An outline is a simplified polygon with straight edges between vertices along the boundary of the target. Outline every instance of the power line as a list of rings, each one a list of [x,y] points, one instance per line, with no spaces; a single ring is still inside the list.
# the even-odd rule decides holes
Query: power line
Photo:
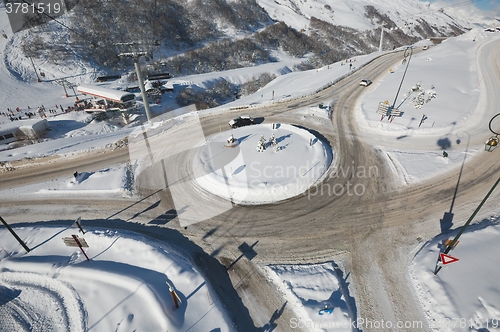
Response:
[[[453,4],[447,6],[443,6],[440,8],[445,8],[461,6],[463,5],[472,4],[482,1],[483,0],[467,0],[469,1],[464,1],[459,3]]]

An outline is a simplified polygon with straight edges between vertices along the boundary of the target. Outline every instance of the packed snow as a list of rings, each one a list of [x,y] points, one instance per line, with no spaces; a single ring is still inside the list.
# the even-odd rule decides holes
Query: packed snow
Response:
[[[0,190],[0,197],[12,197],[14,196],[27,198],[44,197],[52,197],[52,198],[73,196],[76,197],[81,196],[94,197],[98,195],[109,198],[116,197],[129,197],[133,196],[133,177],[129,164],[124,164],[96,171],[84,172],[75,171],[74,176],[69,178],[59,178],[49,182],[43,182],[35,184],[22,186],[4,190]]]
[[[269,267],[268,275],[278,288],[294,311],[297,316],[288,323],[291,330],[301,328],[311,332],[322,331],[328,332],[333,331],[352,331],[353,323],[356,327],[356,310],[354,302],[348,293],[348,283],[343,275],[342,269],[333,262],[314,265],[273,265]]]

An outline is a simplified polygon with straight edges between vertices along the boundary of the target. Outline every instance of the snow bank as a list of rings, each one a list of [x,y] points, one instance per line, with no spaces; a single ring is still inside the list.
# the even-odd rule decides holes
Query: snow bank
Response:
[[[88,262],[78,248],[64,246],[62,239],[78,233],[76,228],[29,227],[15,229],[16,233],[32,248],[31,253],[19,252],[20,246],[6,229],[0,229],[0,272],[0,289],[8,295],[0,301],[0,313],[3,327],[10,327],[17,331],[37,330],[68,331],[112,331],[116,330],[171,331],[201,330],[231,331],[230,326],[225,323],[224,313],[217,306],[217,299],[204,279],[192,265],[165,244],[130,232],[90,229],[83,236],[90,247],[85,250],[90,259]],[[167,282],[173,286],[182,301],[178,309],[174,307]]]
[[[494,220],[485,220],[479,224],[471,225],[461,237],[458,246],[448,254],[460,260],[444,266],[436,277],[434,273],[441,248],[444,240],[454,237],[458,230],[452,233],[438,236],[425,244],[415,257],[410,267],[410,275],[424,314],[428,320],[429,330],[442,332],[455,331],[500,331],[500,282],[498,276],[498,267],[500,263],[499,251],[500,225]]]

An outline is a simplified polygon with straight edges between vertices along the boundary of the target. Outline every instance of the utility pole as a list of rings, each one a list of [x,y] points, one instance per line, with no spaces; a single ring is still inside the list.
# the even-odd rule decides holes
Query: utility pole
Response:
[[[23,247],[28,253],[30,252],[30,248],[24,243],[14,231],[0,215],[0,220],[5,226],[9,231]]]
[[[147,118],[149,122],[153,117],[150,109],[148,100],[144,85],[142,74],[139,64],[139,58],[142,56],[148,56],[150,55],[146,52],[134,52],[130,53],[122,53],[117,56],[124,57],[132,57],[133,59],[139,86],[145,109]]]

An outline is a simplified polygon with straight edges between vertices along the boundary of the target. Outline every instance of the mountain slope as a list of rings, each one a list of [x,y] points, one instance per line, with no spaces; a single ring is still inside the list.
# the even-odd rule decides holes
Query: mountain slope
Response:
[[[327,0],[196,0],[185,1],[179,0],[153,1],[110,0],[106,1],[80,0],[70,13],[59,19],[72,29],[63,28],[58,22],[51,22],[17,34],[16,38],[24,39],[22,43],[24,54],[45,61],[55,61],[62,64],[68,56],[84,60],[104,72],[122,73],[132,67],[131,59],[117,56],[122,53],[138,51],[150,53],[154,60],[148,64],[148,71],[168,71],[175,75],[195,74],[232,69],[275,61],[282,55],[303,59],[304,63],[294,69],[306,69],[317,67],[347,58],[377,51],[380,43],[380,24],[385,26],[383,49],[390,49],[431,37],[456,36],[468,30],[471,24],[417,0],[396,0],[391,2],[380,0],[331,1]],[[12,68],[20,74],[27,70]]]

